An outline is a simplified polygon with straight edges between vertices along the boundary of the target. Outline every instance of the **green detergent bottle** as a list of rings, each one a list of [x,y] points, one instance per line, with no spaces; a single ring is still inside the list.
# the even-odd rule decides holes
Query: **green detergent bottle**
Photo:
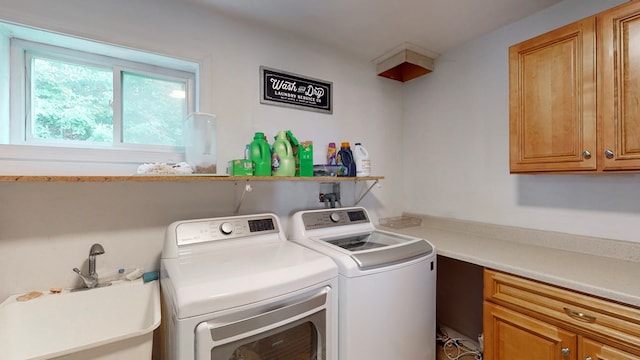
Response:
[[[295,176],[295,162],[291,145],[287,139],[285,131],[280,131],[277,136],[273,146],[271,161],[272,173],[273,176]]]
[[[260,132],[256,132],[252,141],[249,146],[249,150],[250,158],[254,165],[253,174],[255,176],[271,176],[271,150],[269,145],[265,139],[264,133]]]

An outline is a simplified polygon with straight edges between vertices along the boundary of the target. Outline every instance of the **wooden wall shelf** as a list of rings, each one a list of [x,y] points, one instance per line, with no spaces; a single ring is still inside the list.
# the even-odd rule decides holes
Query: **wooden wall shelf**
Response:
[[[222,181],[226,182],[251,181],[289,181],[334,182],[357,181],[380,180],[385,178],[381,176],[353,177],[284,177],[262,176],[218,176],[196,175],[143,175],[121,176],[21,176],[10,176],[4,175],[0,177],[0,182],[171,182],[194,181]]]

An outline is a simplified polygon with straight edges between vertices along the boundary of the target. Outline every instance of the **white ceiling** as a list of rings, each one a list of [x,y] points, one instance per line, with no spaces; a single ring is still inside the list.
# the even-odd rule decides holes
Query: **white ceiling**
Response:
[[[556,3],[561,0],[187,0],[207,7],[216,12],[286,31],[294,32],[306,38],[312,39],[352,53],[367,60],[372,60],[405,43],[410,43],[434,53],[442,53],[480,36],[525,17]]]

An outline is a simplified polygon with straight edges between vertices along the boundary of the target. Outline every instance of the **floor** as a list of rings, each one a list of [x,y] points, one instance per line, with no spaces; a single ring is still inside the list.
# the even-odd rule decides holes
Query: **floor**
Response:
[[[475,354],[462,354],[469,350],[463,347],[459,350],[452,347],[448,347],[446,351],[442,345],[438,344],[437,349],[436,355],[436,360],[480,360],[481,358],[477,359]]]
[[[478,351],[479,347],[478,343],[448,327],[438,325],[437,339],[436,360],[482,360],[482,354]]]

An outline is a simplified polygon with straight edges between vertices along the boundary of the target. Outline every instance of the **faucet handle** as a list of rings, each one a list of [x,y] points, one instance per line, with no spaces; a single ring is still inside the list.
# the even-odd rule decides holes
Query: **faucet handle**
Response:
[[[84,283],[87,288],[92,288],[96,287],[98,283],[98,279],[90,276],[85,275],[77,268],[73,268],[73,271],[77,273],[82,279]]]

